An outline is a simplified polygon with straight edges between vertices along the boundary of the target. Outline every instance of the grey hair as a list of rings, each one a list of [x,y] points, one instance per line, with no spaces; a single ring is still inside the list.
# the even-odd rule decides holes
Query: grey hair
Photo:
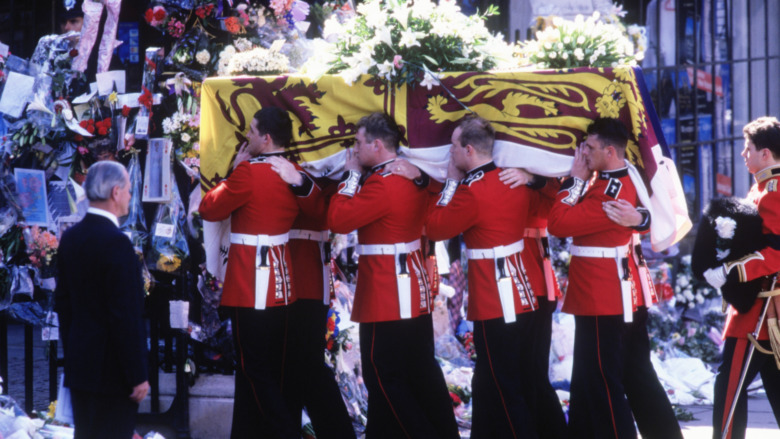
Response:
[[[91,165],[88,171],[84,187],[87,197],[91,201],[102,201],[109,200],[112,194],[113,188],[117,186],[124,189],[125,183],[125,168],[119,163],[111,161],[100,161]]]

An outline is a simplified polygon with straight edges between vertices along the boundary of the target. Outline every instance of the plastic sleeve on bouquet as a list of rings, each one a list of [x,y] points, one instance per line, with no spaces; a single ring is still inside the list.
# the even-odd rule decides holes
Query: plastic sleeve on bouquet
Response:
[[[154,91],[155,80],[159,71],[159,67],[164,55],[164,49],[157,47],[150,47],[146,49],[144,63],[142,83],[142,88],[144,95],[149,94],[148,99],[151,99],[151,95]],[[151,116],[151,100],[146,104],[142,102],[136,119],[135,139],[147,139],[149,134],[149,120]]]
[[[189,249],[186,238],[186,212],[177,187],[171,176],[172,198],[170,202],[159,206],[152,228],[151,237],[151,246],[147,254],[147,266],[151,269],[171,273],[179,273],[188,266]]]

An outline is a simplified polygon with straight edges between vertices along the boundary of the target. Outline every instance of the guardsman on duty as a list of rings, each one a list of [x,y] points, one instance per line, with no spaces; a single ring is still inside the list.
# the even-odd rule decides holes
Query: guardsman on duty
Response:
[[[534,313],[534,350],[533,357],[535,364],[533,380],[537,387],[536,396],[534,401],[538,436],[542,438],[559,438],[568,437],[566,420],[559,399],[550,382],[549,375],[549,360],[551,347],[553,314],[557,307],[558,301],[562,294],[553,269],[548,238],[547,224],[549,213],[560,185],[558,179],[545,179],[518,168],[509,168],[501,171],[498,178],[512,189],[526,184],[535,189],[544,184],[543,189],[530,207],[525,225],[524,240],[524,254],[532,259],[533,263],[538,265],[544,276],[544,282],[534,288],[539,309]]]
[[[477,356],[472,384],[473,406],[472,438],[537,438],[533,408],[535,385],[532,379],[535,363],[533,359],[533,319],[537,304],[534,289],[543,286],[543,273],[530,257],[524,257],[524,236],[526,220],[535,192],[527,186],[513,189],[503,184],[498,177],[499,171],[492,159],[495,131],[488,121],[478,117],[470,117],[462,121],[452,134],[448,177],[440,197],[433,200],[426,224],[427,235],[434,240],[450,239],[462,233],[467,248],[466,255],[469,260],[468,283],[469,298],[468,319],[474,321],[474,338]]]
[[[396,158],[401,134],[394,120],[383,113],[374,113],[359,120],[354,151],[348,151],[345,176],[331,202],[328,212],[328,224],[334,233],[349,233],[357,228],[359,261],[352,320],[359,322],[362,375],[369,394],[366,438],[459,438],[459,433],[443,374],[435,358],[431,310],[433,303],[420,249],[424,218],[429,194],[426,189],[403,177],[391,174],[389,170]],[[366,178],[361,178],[361,167],[369,170]]]
[[[258,110],[251,123],[246,142],[237,153],[231,175],[204,195],[199,210],[205,221],[231,220],[230,246],[221,305],[231,308],[232,329],[238,364],[231,438],[254,438],[261,432],[269,437],[301,438],[301,408],[298,378],[290,373],[297,366],[290,360],[289,307],[295,300],[288,241],[290,228],[302,209],[312,215],[325,215],[325,208],[318,187],[300,168],[284,166],[288,163],[280,157],[292,138],[292,122],[286,111],[273,106]]]
[[[589,126],[587,139],[576,151],[570,178],[564,182],[550,213],[548,227],[550,233],[559,237],[573,237],[568,287],[564,298],[562,311],[575,315],[574,365],[572,373],[569,424],[571,437],[588,439],[637,438],[634,420],[644,438],[671,439],[682,438],[682,434],[668,399],[650,361],[650,348],[646,325],[647,309],[653,300],[643,289],[639,269],[632,253],[634,229],[615,223],[605,212],[604,203],[623,199],[632,208],[638,205],[637,191],[630,177],[625,151],[629,137],[625,126],[618,119],[598,118]],[[649,228],[649,215],[644,211],[638,229]]]
[[[775,276],[780,270],[780,121],[773,117],[761,117],[747,124],[743,129],[745,144],[742,154],[748,171],[755,177],[755,183],[746,197],[757,205],[759,214],[763,221],[763,230],[767,247],[758,252],[752,253],[738,260],[726,262],[723,266],[708,270],[704,276],[713,287],[719,288],[727,282],[747,282],[767,275]],[[750,344],[746,335],[755,331],[766,299],[757,298],[747,313],[740,313],[730,305],[724,332],[723,360],[716,377],[713,413],[713,438],[720,439],[742,374]],[[748,368],[744,386],[740,390],[732,421],[723,439],[741,439],[745,437],[747,418],[747,387],[759,372],[776,419],[780,421],[780,371],[776,365],[773,356],[759,351],[754,352]],[[770,349],[766,319],[760,330],[758,340],[763,349]],[[779,300],[773,297],[775,304]]]

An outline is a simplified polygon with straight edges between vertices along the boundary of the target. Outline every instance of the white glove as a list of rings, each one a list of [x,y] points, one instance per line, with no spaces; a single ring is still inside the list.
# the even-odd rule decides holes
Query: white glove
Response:
[[[705,279],[713,288],[720,289],[726,282],[726,271],[724,266],[720,266],[706,270],[703,274]]]

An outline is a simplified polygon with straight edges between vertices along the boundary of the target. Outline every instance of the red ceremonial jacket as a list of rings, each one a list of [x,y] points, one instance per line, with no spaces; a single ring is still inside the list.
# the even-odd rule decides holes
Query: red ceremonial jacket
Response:
[[[328,223],[333,233],[348,233],[357,229],[359,244],[389,244],[408,243],[421,238],[428,195],[427,191],[406,178],[385,172],[384,167],[393,160],[374,166],[361,186],[346,172],[347,177],[339,186],[338,191],[331,199],[328,211]],[[395,255],[368,255],[360,254],[358,262],[358,277],[351,320],[359,323],[401,320],[395,261]],[[407,271],[411,277],[411,318],[429,314],[433,305],[421,251],[409,253],[407,260]]]
[[[524,239],[526,220],[535,191],[525,186],[512,189],[499,180],[499,170],[492,161],[470,171],[453,194],[446,185],[441,197],[432,204],[426,224],[427,236],[434,241],[448,239],[463,233],[464,241],[468,249],[487,249],[511,244]],[[470,259],[468,263],[468,289],[469,293],[468,320],[485,320],[503,317],[493,259]],[[516,254],[506,258],[515,267],[522,267],[518,276],[512,276],[515,310],[518,314],[537,309],[534,289],[543,287],[544,279],[540,268],[525,250],[520,255]]]
[[[758,172],[755,176],[756,183],[752,187],[747,198],[757,204],[759,214],[763,221],[763,234],[780,234],[780,191],[778,187],[780,183],[780,166],[773,166]],[[771,247],[766,247],[760,251],[748,255],[736,261],[726,264],[729,268],[738,270],[741,281],[746,282],[763,276],[777,274],[780,270],[780,251]],[[753,333],[760,317],[765,299],[757,298],[751,310],[744,314],[738,313],[733,307],[729,307],[724,334],[725,337],[746,338],[748,333]],[[765,322],[759,334],[759,339],[769,339]]]
[[[265,154],[239,164],[230,176],[205,194],[198,210],[205,221],[231,220],[231,232],[252,235],[279,235],[288,233],[301,208],[312,214],[324,213],[323,200],[318,196],[319,188],[306,176],[302,186],[294,189],[282,180],[264,159],[276,154]],[[255,284],[256,246],[232,244],[230,246],[221,302],[222,306],[246,307],[253,308],[255,304]],[[268,251],[270,271],[266,307],[286,305],[296,301],[290,273],[291,262],[287,244],[273,247]]]
[[[533,198],[525,227],[526,230],[531,229],[536,229],[547,230],[549,213],[556,198],[556,194],[560,188],[560,183],[558,179],[547,179],[545,186],[537,191],[537,195]],[[532,237],[526,237],[524,240],[525,250],[529,256],[536,262],[544,276],[544,250],[542,247],[545,241]],[[548,293],[547,288],[547,284],[543,276],[543,283],[537,288],[533,288],[537,297],[547,297]],[[553,295],[556,297],[561,297],[561,292],[558,282],[553,271],[552,276],[552,284],[554,291]],[[549,252],[549,242],[547,250]]]
[[[295,286],[295,294],[298,299],[309,299],[322,301],[325,287],[329,288],[331,299],[333,296],[332,273],[329,266],[329,242],[322,245],[317,241],[306,239],[295,239],[291,238],[288,245],[291,256]],[[295,220],[291,228],[293,230],[328,231],[327,222],[327,207],[330,197],[335,191],[335,183],[329,186],[321,185],[322,189],[321,193],[313,196],[323,197],[323,203],[324,208],[320,215],[312,215],[301,212]],[[324,262],[324,258],[328,259],[328,267]],[[327,275],[328,285],[324,284]]]
[[[628,174],[627,167],[616,170],[599,172],[590,182],[590,186],[581,197],[571,191],[576,191],[573,178],[566,180],[553,205],[548,220],[548,231],[556,237],[573,237],[573,244],[578,246],[603,247],[616,247],[629,244],[635,231],[631,228],[620,226],[609,219],[603,210],[602,203],[609,200],[624,199],[636,207],[638,203],[636,190]],[[615,259],[572,256],[569,269],[569,282],[564,298],[562,311],[576,315],[623,315],[621,286]],[[644,304],[641,287],[635,280],[639,279],[635,262],[633,257],[629,257],[629,269],[632,286],[633,308]]]

